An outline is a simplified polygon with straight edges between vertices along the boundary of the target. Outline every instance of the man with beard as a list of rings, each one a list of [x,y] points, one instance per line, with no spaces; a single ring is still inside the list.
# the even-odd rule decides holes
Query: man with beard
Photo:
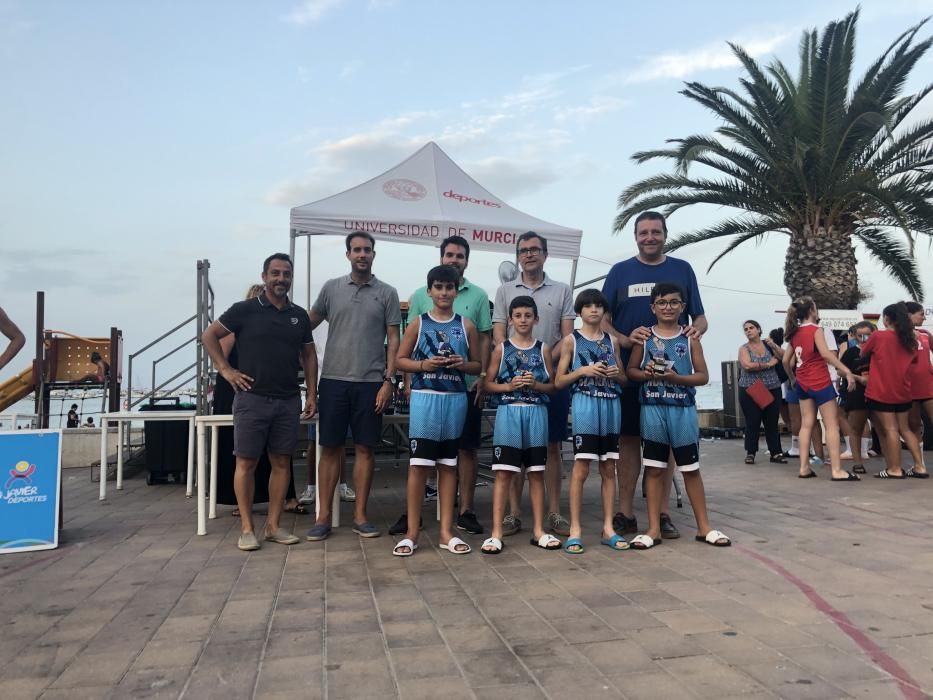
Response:
[[[683,311],[679,318],[688,338],[701,338],[708,328],[694,270],[687,261],[664,255],[667,228],[664,216],[658,212],[646,211],[635,218],[635,240],[639,254],[612,266],[602,290],[610,305],[611,314],[604,315],[603,328],[615,336],[620,345],[623,363],[627,365],[633,344],[643,344],[651,335],[651,327],[655,322],[650,303],[651,290],[659,281],[678,284],[685,292]],[[637,533],[637,525],[633,504],[635,487],[641,467],[640,408],[639,400],[640,384],[632,381],[622,391],[622,416],[620,432],[620,466],[618,481],[620,511],[613,518],[613,527],[620,535]],[[664,539],[674,539],[680,536],[665,509],[661,512],[661,534]],[[669,501],[674,469],[669,469],[662,496],[664,507]]]
[[[459,513],[457,521],[457,529],[473,534],[481,534],[485,530],[478,521],[473,508],[477,470],[477,450],[480,444],[484,383],[489,355],[490,332],[492,328],[488,297],[485,291],[472,283],[464,276],[469,260],[470,249],[468,241],[460,236],[450,236],[440,243],[440,264],[449,265],[457,269],[460,276],[457,294],[453,304],[454,312],[473,322],[478,333],[481,370],[480,376],[465,376],[468,392],[468,406],[458,456],[459,484]],[[432,309],[433,303],[425,287],[421,286],[413,293],[409,302],[408,318],[413,319]],[[390,534],[401,534],[407,531],[407,518],[404,514],[390,530]]]
[[[350,274],[329,280],[324,285],[310,312],[312,330],[324,321],[328,321],[328,332],[318,389],[321,412],[318,441],[322,448],[319,465],[318,494],[319,516],[307,535],[307,540],[320,541],[329,537],[333,496],[343,461],[344,446],[349,428],[353,440],[355,455],[353,477],[356,496],[352,530],[362,537],[377,537],[382,533],[367,520],[366,509],[375,464],[375,448],[380,442],[382,430],[382,414],[390,405],[393,397],[396,356],[399,348],[401,316],[398,295],[395,288],[377,279],[372,272],[375,239],[365,232],[352,232],[345,238],[346,256],[351,265]]]
[[[290,477],[289,460],[297,443],[299,418],[311,418],[316,412],[317,359],[308,314],[288,299],[293,270],[290,256],[277,252],[264,261],[262,278],[266,290],[255,298],[236,303],[206,329],[202,336],[203,344],[218,371],[236,392],[233,403],[235,471],[234,484],[242,530],[237,545],[244,552],[259,549],[260,545],[253,531],[252,514],[255,469],[263,450],[267,452],[271,466],[269,486],[269,507],[265,530],[265,540],[287,545],[299,543],[299,537],[278,526]],[[232,333],[236,336],[239,369],[233,368],[226,359],[219,340]],[[305,406],[301,411],[298,377],[301,362],[309,389]]]

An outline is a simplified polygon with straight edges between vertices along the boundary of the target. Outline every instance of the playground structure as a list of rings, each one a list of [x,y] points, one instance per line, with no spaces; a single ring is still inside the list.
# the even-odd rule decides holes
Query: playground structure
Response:
[[[122,374],[122,331],[112,326],[109,337],[86,337],[63,331],[44,328],[45,293],[39,290],[36,297],[36,347],[32,365],[0,384],[0,412],[33,393],[35,397],[34,413],[38,428],[48,428],[53,394],[71,391],[82,406],[88,389],[93,389],[101,400],[100,410],[90,412],[95,414],[118,409],[120,404],[120,390]],[[100,356],[105,372],[90,357],[95,353]]]

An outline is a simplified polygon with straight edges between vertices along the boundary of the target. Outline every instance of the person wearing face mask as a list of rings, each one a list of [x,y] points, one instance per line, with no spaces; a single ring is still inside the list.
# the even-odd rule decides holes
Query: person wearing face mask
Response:
[[[868,382],[868,363],[861,358],[861,346],[868,341],[875,328],[870,322],[864,321],[854,325],[852,336],[856,344],[847,348],[842,354],[841,361],[853,374],[855,384],[850,388],[846,389],[843,383],[840,397],[840,408],[844,413],[849,426],[851,437],[850,446],[853,462],[852,472],[858,474],[866,474],[863,459],[867,458],[867,442],[861,438],[868,419],[868,410],[865,397],[865,388]]]
[[[762,338],[762,328],[756,320],[746,320],[742,327],[748,342],[739,347],[738,358],[740,367],[739,382],[740,391],[739,398],[745,421],[745,464],[753,464],[758,449],[760,428],[763,423],[771,463],[788,463],[783,454],[778,426],[781,398],[781,381],[776,369],[783,359],[783,350],[768,337]],[[773,400],[764,408],[760,407],[748,392],[749,388],[760,380],[771,394]]]

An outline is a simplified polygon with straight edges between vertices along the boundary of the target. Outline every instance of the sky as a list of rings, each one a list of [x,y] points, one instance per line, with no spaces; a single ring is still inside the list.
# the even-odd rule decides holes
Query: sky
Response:
[[[264,257],[289,248],[289,209],[346,189],[383,172],[432,139],[489,191],[532,216],[584,230],[578,281],[592,280],[635,252],[631,231],[612,235],[617,196],[631,182],[670,169],[664,162],[635,165],[629,157],[635,151],[663,146],[665,139],[713,131],[715,118],[677,93],[686,79],[735,87],[741,72],[726,42],[737,42],[763,62],[777,56],[795,70],[800,31],[843,17],[855,3],[788,0],[780,5],[740,2],[693,3],[419,2],[412,0],[206,0],[195,3],[0,0],[0,129],[4,134],[0,165],[0,304],[27,334],[27,349],[0,373],[0,381],[28,366],[34,345],[35,291],[46,291],[46,327],[88,336],[107,336],[112,325],[123,330],[126,352],[133,352],[195,312],[196,261],[208,258],[219,311],[235,301],[258,279]],[[699,244],[678,251],[697,271],[711,329],[704,341],[713,379],[743,341],[742,320],[757,318],[766,329],[780,325],[788,300],[782,284],[785,237],[774,236],[759,245],[747,244],[706,272],[723,243]],[[933,0],[865,0],[857,37],[857,74],[906,28],[933,13]],[[431,248],[378,243],[374,271],[406,299],[438,256]],[[311,291],[348,269],[341,239],[318,237],[312,246]],[[860,279],[873,295],[862,308],[874,312],[904,293],[858,250]],[[467,275],[494,297],[500,256],[476,253]],[[712,208],[679,211],[668,223],[672,232],[688,231],[732,213]],[[925,240],[916,248],[927,295],[933,300],[933,255]],[[933,74],[933,53],[919,64],[905,89],[913,93]],[[552,258],[546,266],[550,276],[569,282],[569,264]],[[933,100],[927,98],[917,113],[933,117]],[[300,244],[297,275],[304,280],[304,248]],[[294,297],[303,304],[308,292],[300,281]]]

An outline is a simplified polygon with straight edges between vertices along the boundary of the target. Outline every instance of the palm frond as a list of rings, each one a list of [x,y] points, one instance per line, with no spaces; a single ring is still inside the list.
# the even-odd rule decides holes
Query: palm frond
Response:
[[[856,238],[879,264],[905,289],[912,299],[922,302],[924,298],[924,291],[915,259],[911,252],[884,230],[873,227],[857,227],[854,233]]]

